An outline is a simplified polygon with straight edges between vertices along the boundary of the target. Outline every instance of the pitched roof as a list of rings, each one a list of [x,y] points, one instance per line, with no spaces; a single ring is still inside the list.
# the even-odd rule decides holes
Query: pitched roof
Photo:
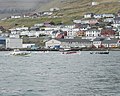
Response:
[[[92,41],[102,41],[106,38],[96,38]]]
[[[104,40],[103,39],[102,44],[106,44],[117,43],[118,41],[118,39],[113,39],[109,40]]]
[[[83,42],[89,43],[93,42],[87,39],[80,39],[76,38],[78,39],[55,39],[61,42]]]

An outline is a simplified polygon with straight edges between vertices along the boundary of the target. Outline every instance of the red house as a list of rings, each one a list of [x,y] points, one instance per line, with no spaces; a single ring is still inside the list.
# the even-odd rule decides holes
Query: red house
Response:
[[[111,29],[102,29],[101,32],[101,36],[106,37],[114,37],[115,35],[115,31]]]

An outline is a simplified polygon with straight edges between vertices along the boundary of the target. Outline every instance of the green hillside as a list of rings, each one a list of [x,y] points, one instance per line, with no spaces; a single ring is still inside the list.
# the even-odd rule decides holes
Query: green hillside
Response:
[[[27,26],[31,26],[36,23],[40,23],[46,21],[54,21],[56,23],[62,22],[66,24],[71,24],[73,19],[77,19],[82,18],[82,16],[86,13],[99,13],[97,14],[102,13],[117,13],[118,10],[120,10],[120,0],[51,0],[51,2],[47,3],[46,3],[43,5],[41,5],[41,4],[37,6],[36,12],[39,12],[44,10],[45,11],[49,10],[51,8],[56,7],[60,8],[60,11],[56,12],[54,12],[53,16],[61,16],[63,17],[53,18],[49,18],[45,17],[32,19],[18,19],[12,20],[0,21],[0,26],[6,26],[4,27],[8,28],[12,27],[16,25],[16,26],[20,26],[24,25]],[[98,5],[92,6],[92,2],[98,2]]]
[[[54,3],[54,7],[55,5],[59,5],[57,6],[62,10],[56,14],[64,13],[63,14],[65,15],[63,16],[74,17],[78,17],[82,16],[86,13],[92,13],[90,12],[97,13],[116,13],[119,9],[120,11],[120,4],[119,0],[69,0],[69,1],[67,0],[63,2],[59,2],[59,4],[57,4],[58,2],[55,4]],[[93,1],[98,2],[99,4],[95,6],[92,6],[91,3]]]

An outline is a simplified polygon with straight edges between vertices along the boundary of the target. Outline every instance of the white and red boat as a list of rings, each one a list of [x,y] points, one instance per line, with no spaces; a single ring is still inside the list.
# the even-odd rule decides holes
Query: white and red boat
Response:
[[[62,54],[81,54],[81,52],[79,51],[66,51],[62,52]]]

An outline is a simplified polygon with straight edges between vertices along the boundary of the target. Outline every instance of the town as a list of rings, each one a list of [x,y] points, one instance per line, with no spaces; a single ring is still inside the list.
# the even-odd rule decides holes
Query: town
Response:
[[[8,32],[5,32],[5,30],[1,25],[0,30],[0,49],[12,49],[16,48],[23,49],[29,49],[33,50],[44,49],[51,49],[70,48],[74,48],[83,49],[85,48],[89,50],[92,49],[107,49],[107,48],[115,50],[119,50],[120,46],[120,11],[116,12],[118,13],[106,13],[102,14],[88,13],[84,14],[83,18],[71,21],[73,22],[73,24],[67,25],[61,22],[60,24],[56,24],[53,22],[46,22],[34,24],[34,26],[29,27],[23,26],[15,28],[11,28]],[[38,13],[31,15],[32,17],[36,18],[40,16],[46,16],[50,17],[51,16],[53,11],[58,11],[61,9],[57,8],[51,8],[49,12],[44,12]],[[0,20],[11,19],[18,19],[22,17],[20,16],[12,16],[9,18],[5,18]],[[29,16],[25,16],[24,14],[24,18],[32,18]],[[57,16],[53,18],[58,18]]]

